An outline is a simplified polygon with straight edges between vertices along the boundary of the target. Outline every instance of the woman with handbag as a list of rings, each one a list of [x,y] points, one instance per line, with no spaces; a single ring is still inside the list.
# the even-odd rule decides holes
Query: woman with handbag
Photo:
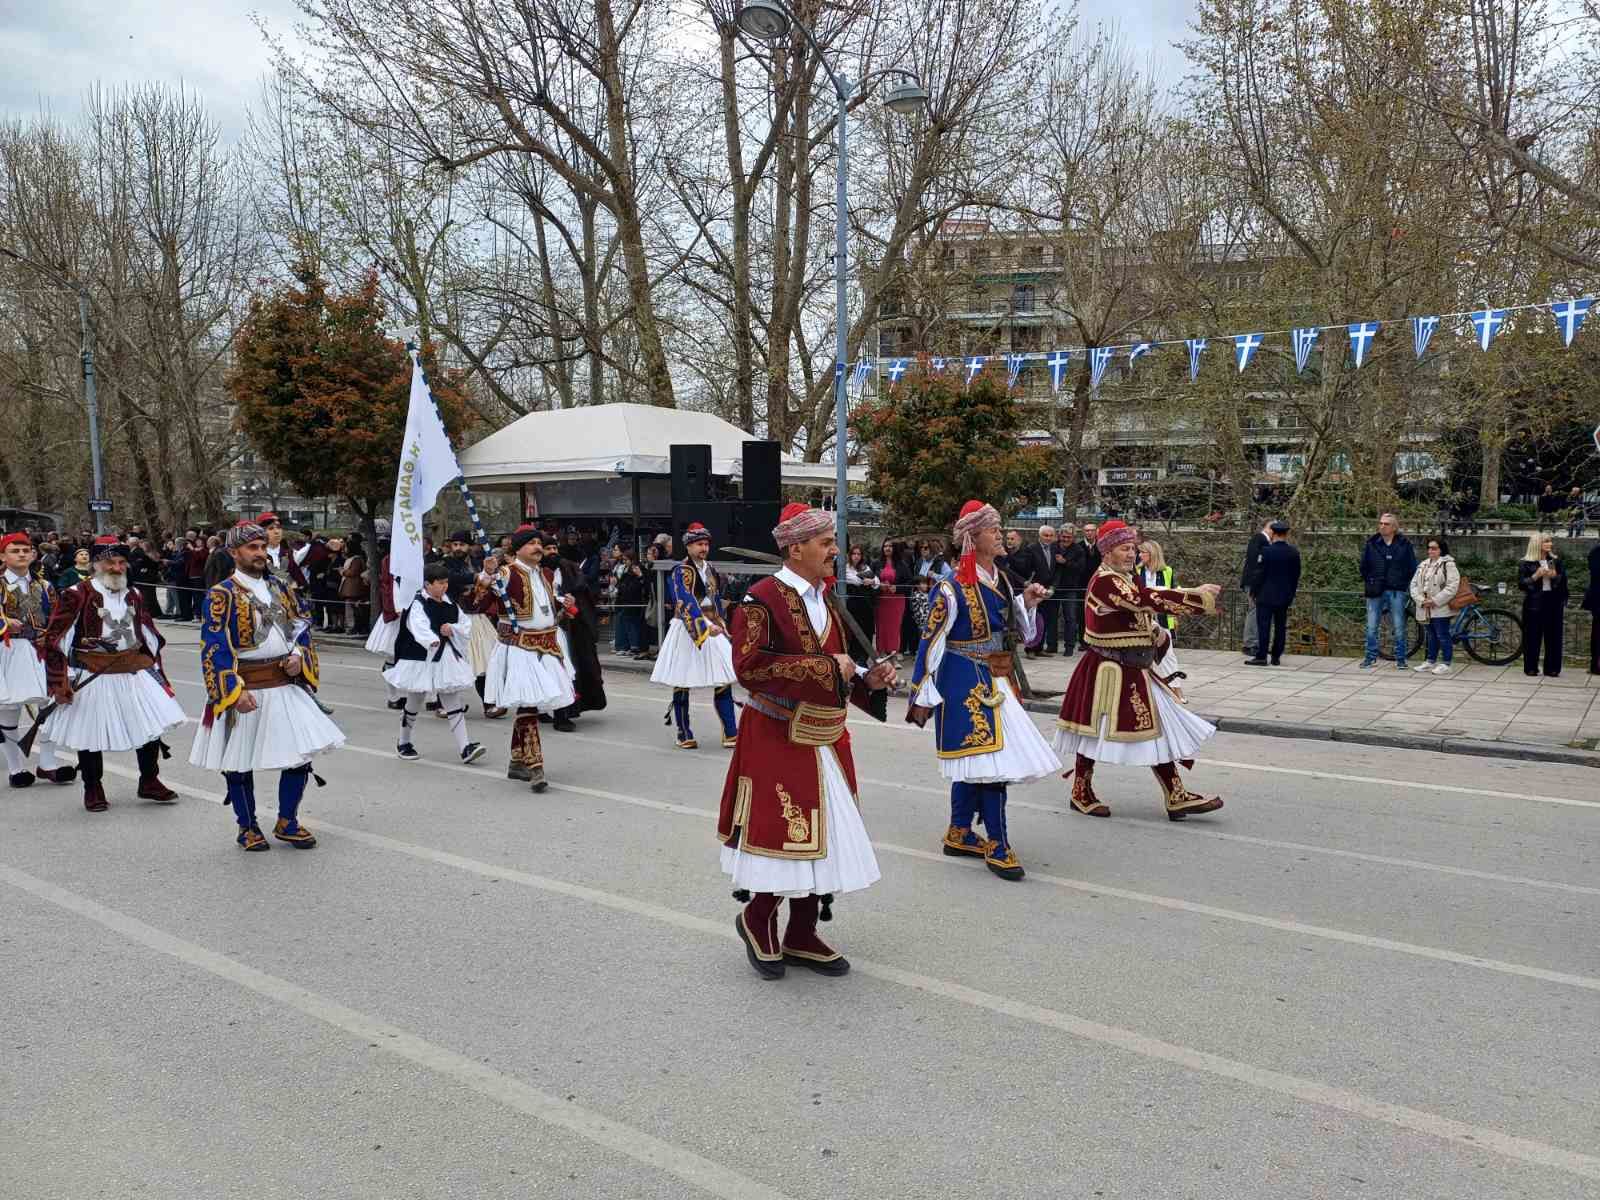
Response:
[[[1519,586],[1524,594],[1522,620],[1524,631],[1524,675],[1538,676],[1541,644],[1544,651],[1543,672],[1546,677],[1559,677],[1562,663],[1564,614],[1568,596],[1568,585],[1565,567],[1555,550],[1552,536],[1537,533],[1530,536],[1523,560],[1519,563]]]
[[[1441,536],[1428,539],[1426,557],[1418,566],[1412,578],[1409,589],[1418,619],[1425,631],[1426,650],[1425,661],[1414,668],[1415,673],[1430,672],[1436,675],[1450,674],[1453,655],[1451,624],[1456,607],[1451,604],[1461,590],[1461,578],[1458,566],[1448,551],[1448,542]]]

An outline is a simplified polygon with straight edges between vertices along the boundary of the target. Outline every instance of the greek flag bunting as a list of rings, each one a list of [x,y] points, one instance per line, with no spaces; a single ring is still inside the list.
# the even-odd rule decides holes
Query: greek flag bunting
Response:
[[[1481,350],[1487,351],[1492,340],[1506,322],[1507,309],[1485,309],[1470,314],[1469,319],[1477,332],[1477,340]]]
[[[907,372],[909,359],[900,358],[891,360],[886,373],[891,383],[898,383]]]
[[[1369,347],[1380,327],[1380,322],[1371,321],[1367,322],[1353,323],[1347,327],[1355,362],[1355,367],[1358,371],[1364,363]]]
[[[1054,352],[1047,358],[1046,362],[1051,374],[1052,386],[1053,393],[1058,393],[1069,369],[1073,356],[1072,352],[1059,350]]]
[[[930,359],[930,368],[933,373],[941,373],[945,370],[946,364],[946,359],[942,357],[934,357]]]
[[[1013,353],[1006,356],[1008,375],[1007,385],[1008,389],[1016,386],[1018,379],[1028,356],[1024,353]]]
[[[1292,329],[1291,334],[1297,373],[1303,373],[1309,361],[1310,354],[1316,343],[1320,330],[1320,326]]]
[[[1440,318],[1436,316],[1421,316],[1411,318],[1413,330],[1415,354],[1419,361],[1423,358],[1433,335],[1437,328]]]
[[[966,360],[967,375],[966,380],[969,385],[972,380],[982,369],[987,357],[975,355]]]
[[[1130,349],[1128,357],[1128,363],[1130,372],[1134,362],[1140,357],[1150,354],[1154,348],[1150,342],[1142,342],[1135,345]]]
[[[1207,339],[1195,338],[1187,340],[1186,344],[1188,348],[1190,361],[1190,379],[1192,383],[1197,379],[1200,365],[1200,359],[1207,345]]]
[[[1550,306],[1562,337],[1564,346],[1569,348],[1575,335],[1583,323],[1594,301],[1594,296],[1580,299],[1571,299]]]
[[[1262,343],[1263,335],[1259,333],[1247,333],[1234,336],[1237,360],[1238,372],[1242,374],[1256,350]]]
[[[1094,347],[1089,350],[1091,371],[1090,380],[1091,389],[1098,389],[1107,365],[1114,353],[1115,347]]]

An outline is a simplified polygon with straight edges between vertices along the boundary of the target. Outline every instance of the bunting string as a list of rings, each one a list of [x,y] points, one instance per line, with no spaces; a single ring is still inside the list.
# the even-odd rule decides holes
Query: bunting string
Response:
[[[1345,324],[1350,350],[1357,371],[1365,364],[1381,329],[1409,322],[1416,360],[1424,359],[1441,324],[1466,330],[1485,353],[1518,312],[1541,312],[1550,315],[1564,347],[1570,347],[1595,302],[1594,295],[1555,302],[1532,303],[1396,319],[1391,321],[1368,320]],[[1184,346],[1188,351],[1191,383],[1197,379],[1208,338],[1194,337],[1135,342],[1096,347],[1071,347],[1042,352],[1014,352],[1001,355],[974,355],[959,359],[929,358],[928,369],[936,374],[958,364],[967,385],[992,361],[1006,368],[1008,386],[1014,386],[1028,365],[1041,364],[1049,371],[1052,392],[1059,393],[1074,360],[1084,355],[1089,363],[1091,389],[1099,387],[1107,365],[1120,353],[1125,355],[1129,372],[1136,361],[1163,347]],[[1231,334],[1238,374],[1243,374],[1269,339],[1288,337],[1297,372],[1304,373],[1321,333],[1337,326],[1305,327]],[[858,394],[881,364],[865,356],[853,364],[852,381]],[[892,383],[898,383],[911,367],[912,357],[882,359],[882,373]]]

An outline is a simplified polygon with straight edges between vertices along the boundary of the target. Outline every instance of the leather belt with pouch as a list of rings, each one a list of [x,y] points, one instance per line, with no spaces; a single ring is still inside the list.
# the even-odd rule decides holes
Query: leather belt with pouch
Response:
[[[120,651],[102,651],[79,649],[73,652],[73,663],[77,667],[102,674],[133,674],[155,667],[155,657],[141,649],[134,648]]]
[[[518,630],[506,623],[502,623],[497,626],[498,639],[502,644],[558,658],[562,656],[557,632],[555,628],[536,630]]]
[[[239,660],[236,664],[236,669],[241,682],[247,690],[261,690],[287,686],[295,681],[283,667],[284,660]]]
[[[751,693],[746,702],[747,706],[768,717],[785,723],[788,728],[788,739],[791,744],[816,747],[834,745],[845,733],[848,711],[845,707],[820,705],[809,702],[794,702],[764,693]]]
[[[1093,646],[1094,652],[1101,657],[1127,667],[1138,669],[1148,669],[1152,667],[1156,656],[1155,647],[1107,647]]]
[[[947,645],[947,652],[988,667],[992,675],[997,678],[1012,678],[1014,671],[1014,658],[1010,651],[988,649],[995,644],[992,639],[989,643],[981,643],[974,647],[958,645]]]

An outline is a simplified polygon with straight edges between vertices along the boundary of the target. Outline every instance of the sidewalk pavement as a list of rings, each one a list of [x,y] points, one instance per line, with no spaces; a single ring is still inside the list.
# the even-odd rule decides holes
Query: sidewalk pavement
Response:
[[[1189,677],[1181,684],[1192,708],[1207,717],[1244,718],[1335,727],[1594,749],[1600,746],[1600,678],[1568,666],[1558,678],[1525,677],[1520,660],[1503,667],[1484,666],[1458,656],[1448,677],[1414,672],[1383,661],[1363,672],[1357,659],[1285,654],[1281,667],[1246,667],[1241,653],[1217,650],[1185,650],[1179,645],[1180,665]],[[1077,658],[1026,659],[1029,680],[1039,689],[1063,691]]]

